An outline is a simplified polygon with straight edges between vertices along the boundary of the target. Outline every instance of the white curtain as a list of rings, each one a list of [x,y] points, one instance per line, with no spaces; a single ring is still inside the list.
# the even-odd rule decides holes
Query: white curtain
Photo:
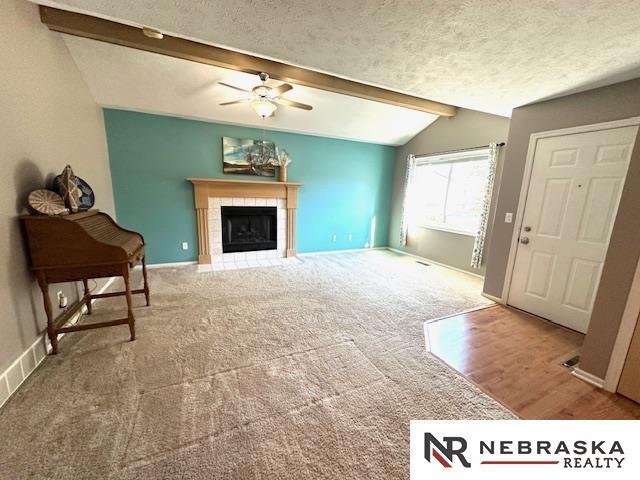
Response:
[[[484,247],[489,218],[489,213],[492,198],[499,148],[495,142],[489,145],[489,170],[486,182],[485,190],[478,231],[475,238],[474,247],[470,266],[473,268],[480,268],[483,262]]]
[[[407,240],[407,235],[409,216],[409,203],[415,170],[416,163],[414,154],[410,154],[407,159],[404,186],[404,195],[402,205],[401,220],[400,243],[402,246],[406,246]]]

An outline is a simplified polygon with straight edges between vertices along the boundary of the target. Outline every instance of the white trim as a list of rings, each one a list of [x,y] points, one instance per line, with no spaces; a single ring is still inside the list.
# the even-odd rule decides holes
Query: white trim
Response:
[[[34,342],[3,372],[0,376],[5,381],[9,394],[5,400],[0,406],[0,408],[4,405],[26,380],[33,370],[34,371],[43,360],[44,360],[45,356],[39,360],[35,360],[35,365],[33,369],[25,374],[22,360],[28,355],[34,355],[35,347],[43,341],[43,334],[40,334]],[[20,368],[22,373],[22,379],[18,385],[12,390],[8,379],[8,373],[16,367],[16,364],[20,364]]]
[[[179,267],[197,264],[197,261],[185,261],[183,262],[172,262],[164,263],[148,264],[147,267],[149,269],[166,268],[173,267]],[[134,269],[140,269],[143,267],[139,264],[134,267]]]
[[[583,370],[579,369],[580,368],[575,368],[571,373],[578,378],[582,380],[599,388],[603,388],[604,384],[604,380],[603,379]]]
[[[471,232],[448,227],[446,225],[426,224],[419,224],[411,225],[410,223],[409,228],[419,228],[439,231],[465,236],[475,237],[476,233]]]
[[[0,405],[0,409],[47,357],[51,350],[50,342],[45,330],[36,339],[4,372],[0,373],[0,381],[5,381],[9,394],[6,399]],[[11,391],[8,379],[8,372],[12,370],[19,362],[22,375],[22,379],[18,385]],[[32,355],[33,362],[33,368],[29,371],[25,371],[25,364],[22,360],[28,355]],[[86,312],[86,305],[66,323],[71,325],[75,324],[83,313]],[[102,293],[108,289],[116,277],[110,277],[107,281],[104,286],[97,290],[98,294]],[[46,353],[39,360],[37,353],[39,344],[41,344]],[[66,334],[62,333],[58,338],[61,338]]]
[[[502,298],[499,298],[484,292],[481,292],[481,295],[497,303],[502,305],[506,305],[506,304]]]
[[[547,131],[532,133],[530,137],[524,172],[513,229],[511,243],[503,288],[501,297],[507,305],[508,304],[509,296],[515,264],[515,259],[517,251],[519,233],[521,229],[526,201],[528,194],[533,166],[533,161],[535,154],[535,148],[538,140],[544,138],[605,130],[630,126],[640,125],[640,116],[613,121]]]
[[[438,262],[428,258],[416,255],[400,250],[390,247],[385,247],[389,250],[401,254],[416,258],[435,265],[446,268],[463,273],[483,279],[485,278],[482,275],[471,272],[449,265]]]
[[[352,253],[359,252],[377,250],[385,250],[389,247],[373,247],[371,248],[359,248],[349,249],[335,250],[317,251],[313,252],[297,253],[298,258],[299,257],[312,256],[330,254]]]
[[[450,163],[476,161],[488,160],[490,149],[488,146],[475,149],[468,149],[447,153],[415,154],[416,166],[421,165],[428,165],[442,163]],[[485,155],[487,158],[479,158]]]
[[[640,314],[640,260],[639,260],[623,313],[617,337],[613,348],[605,377],[604,386],[605,390],[616,393],[618,385],[624,366],[628,352]]]

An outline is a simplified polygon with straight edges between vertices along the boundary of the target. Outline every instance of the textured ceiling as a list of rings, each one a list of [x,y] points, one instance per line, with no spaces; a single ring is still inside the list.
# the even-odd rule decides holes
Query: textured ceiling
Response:
[[[218,85],[219,80],[248,90],[260,83],[257,76],[78,37],[62,35],[96,102],[103,106],[229,123],[391,145],[402,145],[439,117],[431,114],[297,85],[284,97],[314,106],[311,112],[280,106],[273,116],[262,121],[247,104],[220,107],[219,103],[243,98],[243,93]],[[272,81],[271,85],[276,86],[282,82]]]
[[[126,23],[155,27],[165,32],[326,72],[459,106],[505,115],[514,107],[537,100],[640,76],[640,0],[321,0],[307,1],[247,0],[219,1],[197,0],[35,0],[42,3],[101,16]]]

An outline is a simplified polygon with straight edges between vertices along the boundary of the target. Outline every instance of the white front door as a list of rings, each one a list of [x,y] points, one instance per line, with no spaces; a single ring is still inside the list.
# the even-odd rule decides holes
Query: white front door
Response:
[[[638,127],[630,126],[590,132],[540,138],[536,141],[532,169],[523,217],[508,300],[509,304],[580,332],[586,332],[623,186]]]

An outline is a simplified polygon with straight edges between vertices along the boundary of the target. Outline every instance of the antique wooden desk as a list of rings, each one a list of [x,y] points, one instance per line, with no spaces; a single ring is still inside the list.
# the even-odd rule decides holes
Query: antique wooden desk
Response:
[[[131,340],[135,340],[135,321],[132,305],[132,294],[145,294],[146,306],[150,305],[149,292],[145,256],[145,243],[141,234],[119,227],[110,216],[97,210],[59,216],[48,216],[26,215],[21,217],[27,239],[31,268],[35,274],[44,298],[44,306],[47,317],[47,330],[54,355],[58,350],[58,335],[62,333],[127,324],[130,330]],[[94,323],[64,326],[85,304],[90,315],[92,312],[91,301],[94,299],[125,295],[127,306],[127,318]],[[84,296],[54,320],[51,300],[48,291],[49,284],[82,280],[84,288]],[[97,294],[91,294],[88,285],[88,279],[102,278],[122,275],[125,286],[125,291]],[[130,290],[130,269],[138,262],[142,262],[144,288],[136,290]]]

